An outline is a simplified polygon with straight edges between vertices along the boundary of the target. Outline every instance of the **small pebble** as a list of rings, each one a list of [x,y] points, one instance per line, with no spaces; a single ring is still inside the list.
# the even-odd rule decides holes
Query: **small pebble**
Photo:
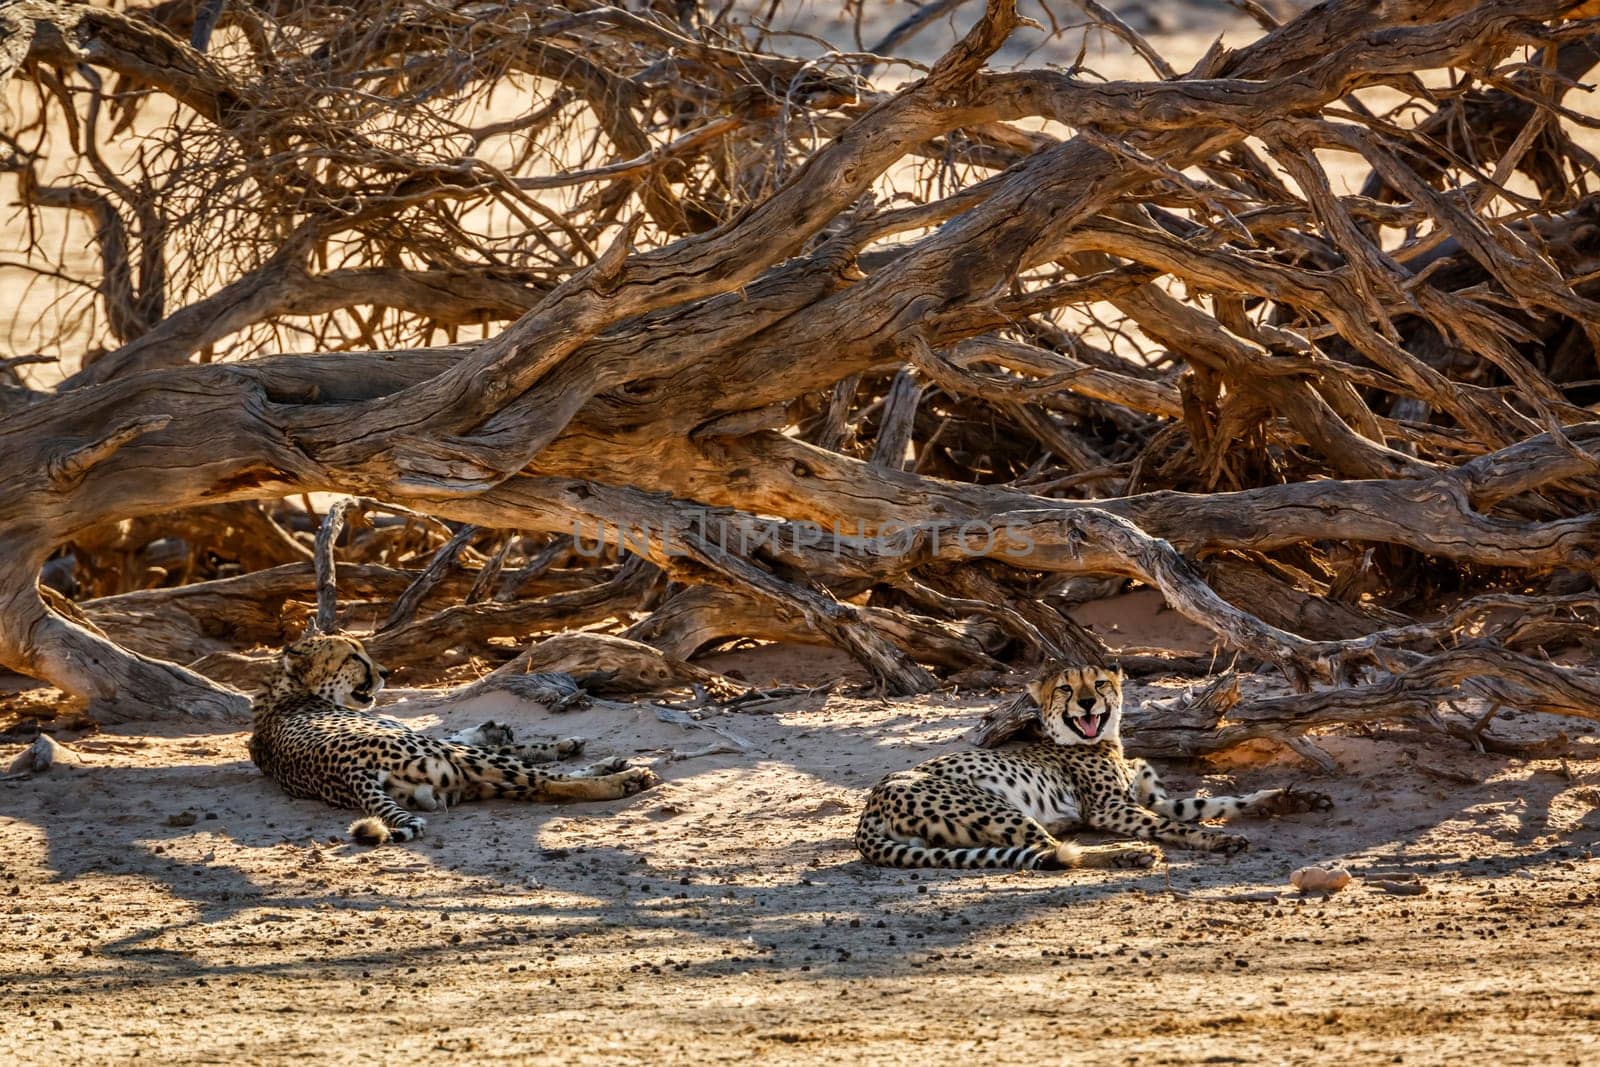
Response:
[[[1291,885],[1302,892],[1320,892],[1333,893],[1341,890],[1350,884],[1352,878],[1349,872],[1341,867],[1303,867],[1292,872],[1289,879]]]

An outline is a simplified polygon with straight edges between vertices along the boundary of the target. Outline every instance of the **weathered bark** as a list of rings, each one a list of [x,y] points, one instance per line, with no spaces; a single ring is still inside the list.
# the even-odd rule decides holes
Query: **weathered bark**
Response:
[[[696,653],[733,639],[811,644],[828,644],[827,635],[810,626],[800,612],[766,604],[749,597],[699,586],[672,597],[646,619],[634,625],[625,635],[652,645],[673,656],[687,660]],[[980,665],[996,665],[990,653],[998,650],[996,627],[980,622],[947,622],[891,609],[870,607],[859,608],[862,619],[906,654],[929,666],[959,669]]]
[[[220,286],[169,272],[219,233],[151,222],[156,184],[131,184],[84,159],[104,188],[33,198],[29,210],[108,210],[101,247],[118,344],[50,393],[10,385],[0,435],[0,663],[64,688],[102,719],[239,712],[242,696],[174,663],[239,682],[308,610],[305,571],[306,546],[248,503],[322,491],[356,494],[469,526],[449,538],[397,528],[349,544],[335,583],[329,516],[317,626],[351,625],[353,596],[395,601],[366,612],[375,655],[399,667],[464,650],[494,656],[551,629],[602,625],[658,644],[654,652],[585,633],[571,641],[681,683],[680,659],[730,638],[827,641],[847,651],[891,694],[931,690],[935,674],[1045,658],[1106,659],[1113,650],[1033,595],[1042,575],[1122,576],[1152,588],[1226,649],[1276,666],[1303,695],[1249,722],[1149,726],[1172,752],[1340,720],[1330,693],[1400,695],[1408,709],[1462,690],[1578,715],[1586,675],[1532,667],[1511,650],[1576,635],[1562,618],[1498,630],[1475,658],[1422,658],[1477,617],[1418,623],[1445,585],[1475,593],[1594,565],[1600,434],[1587,394],[1600,242],[1578,235],[1554,252],[1501,180],[1524,161],[1537,168],[1552,218],[1585,219],[1566,172],[1582,169],[1546,84],[1488,175],[1457,163],[1418,172],[1404,114],[1350,122],[1351,92],[1437,68],[1505,84],[1496,67],[1530,41],[1572,64],[1586,27],[1556,24],[1572,3],[1335,0],[1180,77],[1098,85],[1055,70],[988,71],[983,65],[1023,20],[1001,0],[921,79],[890,93],[730,38],[721,26],[530,2],[485,14],[481,50],[443,15],[375,6],[366,20],[309,16],[306,42],[269,44],[249,34],[202,54],[136,13],[26,0],[0,14],[3,51],[21,77],[85,65],[169,96],[181,110],[174,129],[228,164],[169,182],[238,233],[214,251],[235,274]],[[37,592],[40,567],[70,542],[76,565],[116,591],[212,576],[219,557],[256,574],[91,601],[79,624]],[[907,205],[873,200],[900,162],[959,148],[986,177]],[[543,78],[545,106],[496,127],[452,131],[445,103],[485,94],[511,71]],[[310,320],[315,338],[365,350],[191,363],[191,359],[291,316]],[[1338,195],[1316,152],[1357,154],[1403,203]],[[531,162],[570,144],[569,108],[604,135],[548,175]],[[514,319],[487,340],[424,348],[433,330]],[[478,148],[515,132],[534,145],[507,171]],[[156,566],[149,546],[182,529],[182,566]],[[522,230],[488,235],[467,221],[494,206]],[[1061,141],[1009,123],[1040,117],[1072,129]],[[1411,329],[1448,342],[1443,360],[1415,350]],[[1525,353],[1530,342],[1557,337],[1588,352]],[[279,618],[213,600],[257,595]],[[570,585],[533,589],[559,556]],[[562,212],[532,194],[585,189]],[[1297,187],[1290,190],[1250,145],[1263,144]],[[1113,330],[1093,325],[1105,305],[1127,317]],[[487,561],[462,549],[482,529]]]

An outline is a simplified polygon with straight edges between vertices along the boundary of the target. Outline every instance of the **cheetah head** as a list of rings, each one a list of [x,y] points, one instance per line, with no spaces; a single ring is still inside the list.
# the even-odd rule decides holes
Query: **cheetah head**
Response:
[[[1046,734],[1059,745],[1089,745],[1119,736],[1123,704],[1122,688],[1123,674],[1119,668],[1087,667],[1055,668],[1028,685],[1028,692],[1039,705],[1041,723]]]
[[[312,634],[305,636],[285,648],[282,659],[283,678],[298,688],[308,691],[345,707],[360,709],[371,707],[377,694],[383,687],[388,671],[375,663],[357,639],[341,634]]]

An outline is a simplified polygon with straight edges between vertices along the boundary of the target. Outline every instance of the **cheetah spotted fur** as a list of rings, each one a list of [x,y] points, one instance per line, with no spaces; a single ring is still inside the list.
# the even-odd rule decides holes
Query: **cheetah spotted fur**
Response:
[[[372,660],[359,641],[349,636],[312,634],[288,646],[269,688],[254,700],[249,753],[254,764],[292,796],[360,810],[366,815],[350,826],[352,837],[364,844],[411,840],[423,832],[427,823],[402,805],[434,812],[470,800],[588,801],[624,798],[658,782],[647,768],[628,768],[622,760],[608,760],[570,774],[551,774],[537,765],[578,754],[584,742],[576,738],[517,745],[508,729],[490,722],[447,740],[426,736],[398,721],[369,713],[387,673]]]
[[[1232,854],[1247,848],[1247,839],[1193,824],[1206,819],[1330,810],[1331,799],[1320,793],[1270,788],[1241,796],[1171,798],[1148,763],[1124,757],[1120,736],[1123,701],[1121,671],[1092,667],[1058,668],[1030,685],[1048,741],[1008,750],[972,750],[948,754],[886,777],[871,791],[856,832],[856,844],[865,861],[882,866],[910,867],[1067,869],[1095,867],[1151,867],[1161,856],[1157,846],[1128,842],[1089,847],[1062,838],[1080,827],[1186,848]]]

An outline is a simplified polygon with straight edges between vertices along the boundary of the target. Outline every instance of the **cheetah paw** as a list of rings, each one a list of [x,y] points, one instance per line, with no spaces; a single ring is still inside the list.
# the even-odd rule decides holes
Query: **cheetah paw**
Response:
[[[1294,798],[1297,805],[1296,811],[1325,813],[1334,809],[1334,803],[1332,797],[1321,792],[1296,790],[1290,789],[1287,794]]]
[[[649,768],[638,767],[628,769],[619,773],[623,789],[623,795],[630,796],[660,783],[660,778]]]
[[[587,739],[580,737],[559,738],[554,745],[557,760],[563,760],[571,758],[581,753],[587,743]]]
[[[1163,859],[1163,853],[1160,848],[1152,845],[1135,845],[1118,851],[1113,858],[1113,866],[1124,869],[1139,869],[1153,867]]]
[[[1325,793],[1288,787],[1282,790],[1265,803],[1266,812],[1273,815],[1301,814],[1311,812],[1324,813],[1332,810],[1334,806],[1332,798]]]
[[[1228,856],[1232,856],[1245,851],[1249,849],[1249,842],[1244,836],[1219,834],[1211,838],[1207,843],[1207,850]]]
[[[1153,866],[1163,858],[1163,852],[1158,846],[1142,843],[1121,842],[1090,846],[1080,846],[1070,842],[1060,845],[1059,858],[1063,866],[1106,869],[1123,869],[1146,868]]]
[[[510,727],[490,720],[447,737],[450,742],[481,747],[505,747],[515,744],[514,733]]]
[[[600,760],[583,769],[583,773],[590,776],[599,776],[619,773],[628,770],[629,766],[627,757],[615,756]]]

